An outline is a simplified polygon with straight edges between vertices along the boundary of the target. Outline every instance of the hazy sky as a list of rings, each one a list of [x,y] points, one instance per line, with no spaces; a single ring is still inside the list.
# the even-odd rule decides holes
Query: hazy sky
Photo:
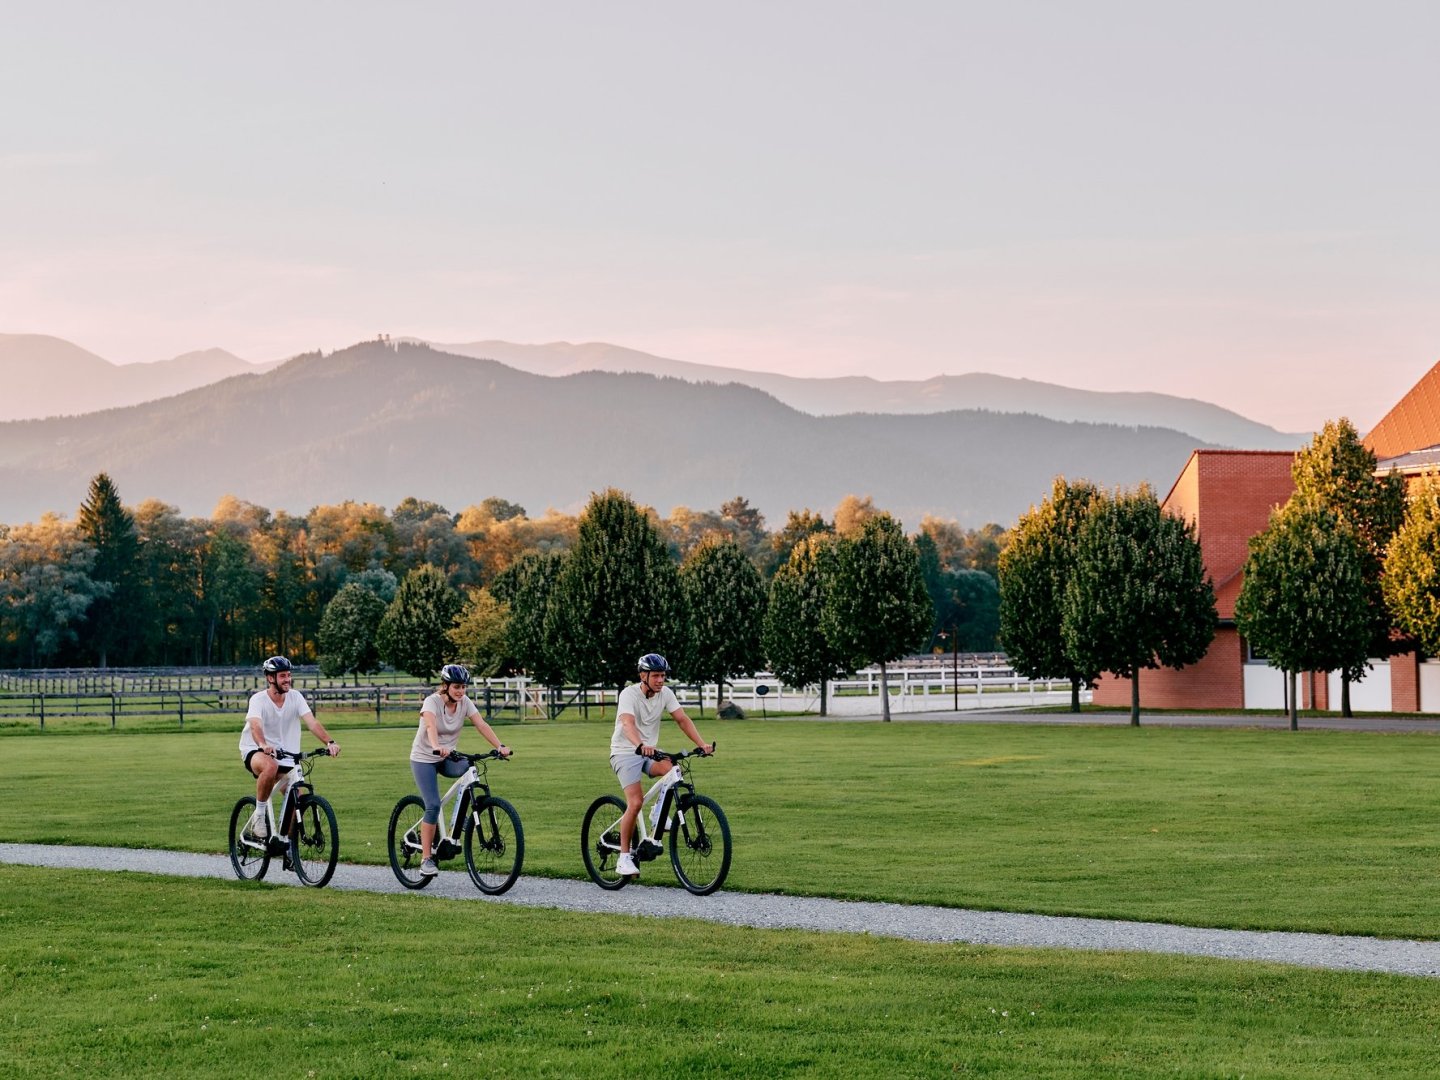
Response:
[[[1204,398],[1291,431],[1347,414],[1364,430],[1440,357],[1440,8],[1433,2],[975,2],[471,3],[1,3],[4,11],[0,96],[0,332],[56,334],[116,362],[149,361],[216,346],[258,362],[390,333],[444,341],[606,341],[685,360],[806,375],[868,374],[894,379],[983,370],[1099,389],[1147,389]]]

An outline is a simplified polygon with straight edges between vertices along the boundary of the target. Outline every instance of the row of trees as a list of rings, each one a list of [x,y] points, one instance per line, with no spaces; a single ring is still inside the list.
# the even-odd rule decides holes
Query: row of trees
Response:
[[[532,520],[518,504],[494,497],[453,514],[438,504],[410,498],[390,510],[368,502],[321,505],[300,517],[226,496],[208,519],[183,517],[176,508],[154,499],[127,508],[108,475],[97,475],[74,521],[48,514],[36,523],[0,526],[0,668],[58,665],[199,665],[244,663],[277,651],[307,662],[322,653],[322,621],[333,601],[351,584],[368,592],[371,600],[350,589],[335,618],[351,607],[367,619],[392,604],[404,578],[422,566],[433,567],[457,596],[495,585],[527,556],[561,556],[578,544],[580,517],[552,511]],[[999,619],[995,573],[1005,532],[996,525],[968,531],[952,521],[926,517],[915,539],[933,612],[926,647],[940,630],[958,629],[958,648],[979,651],[994,648]],[[703,547],[728,538],[767,586],[798,543],[816,532],[852,533],[878,512],[870,499],[849,496],[829,520],[809,510],[790,512],[783,528],[768,531],[763,516],[740,497],[711,512],[677,507],[666,517],[642,511],[671,561],[678,565]]]
[[[595,496],[578,520],[575,544],[567,552],[527,553],[492,582],[461,595],[437,568],[423,565],[405,576],[388,607],[361,582],[346,584],[327,607],[320,630],[322,666],[332,672],[373,670],[382,659],[411,672],[433,672],[447,657],[458,656],[482,676],[522,669],[544,683],[621,686],[633,677],[636,658],[647,651],[664,651],[685,680],[719,684],[767,668],[792,685],[823,684],[828,680],[879,663],[885,687],[889,662],[920,647],[932,627],[933,608],[921,570],[920,551],[887,513],[873,512],[847,520],[843,532],[815,517],[768,584],[735,537],[712,532],[677,565],[655,523],[623,493],[611,490]]]
[[[1070,483],[1059,477],[1049,497],[1021,518],[1000,558],[1001,637],[1013,667],[1032,678],[1065,678],[1071,683],[1071,710],[1079,711],[1079,691],[1107,671],[1131,681],[1131,724],[1139,724],[1139,671],[1164,665],[1178,669],[1203,657],[1215,635],[1217,615],[1213,586],[1206,573],[1193,526],[1164,512],[1150,487],[1105,494],[1086,482]]]
[[[1292,497],[1272,514],[1266,529],[1251,539],[1235,608],[1235,625],[1253,652],[1286,673],[1291,727],[1297,726],[1296,678],[1300,672],[1341,672],[1341,713],[1351,716],[1350,684],[1366,675],[1372,660],[1419,648],[1426,655],[1440,655],[1440,477],[1427,478],[1409,496],[1399,474],[1376,475],[1377,461],[1348,420],[1330,421],[1294,459]],[[1162,513],[1149,489],[1106,495],[1086,483],[1059,479],[1047,499],[1020,520],[1000,558],[1001,637],[1014,665],[1031,677],[1069,678],[1077,711],[1079,689],[1106,671],[1132,679],[1132,723],[1138,723],[1138,670],[1160,666],[1181,667],[1203,657],[1213,637],[1216,621],[1214,597],[1191,525]]]

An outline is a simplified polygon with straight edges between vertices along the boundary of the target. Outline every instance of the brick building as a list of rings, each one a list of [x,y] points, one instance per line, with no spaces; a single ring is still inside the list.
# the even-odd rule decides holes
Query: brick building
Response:
[[[1234,626],[1234,611],[1250,537],[1265,529],[1271,512],[1287,501],[1294,489],[1290,471],[1295,454],[1285,451],[1195,450],[1162,504],[1163,509],[1195,524],[1204,562],[1215,587],[1220,626],[1207,655],[1196,664],[1177,671],[1166,668],[1143,670],[1140,677],[1141,704],[1155,708],[1281,708],[1284,704],[1283,674],[1251,654]],[[1378,471],[1398,471],[1411,478],[1440,467],[1440,366],[1438,362],[1386,415],[1363,440],[1378,458]],[[1412,652],[1372,661],[1372,670],[1351,688],[1352,708],[1363,711],[1440,712],[1440,660],[1422,660]],[[1327,709],[1341,700],[1339,673],[1302,674],[1299,695],[1302,708]],[[1130,703],[1129,681],[1106,674],[1094,688],[1094,703],[1125,707]]]

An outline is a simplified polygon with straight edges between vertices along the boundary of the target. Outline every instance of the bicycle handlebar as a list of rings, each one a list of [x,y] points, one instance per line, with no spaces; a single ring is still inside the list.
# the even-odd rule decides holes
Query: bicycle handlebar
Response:
[[[711,751],[707,752],[698,747],[691,750],[674,753],[664,752],[657,747],[651,760],[669,760],[673,762],[679,762],[691,757],[702,757],[711,756],[718,746],[718,740],[711,743]],[[642,755],[642,746],[635,746],[635,755]]]
[[[299,762],[312,758],[323,756],[330,756],[328,747],[321,747],[307,752],[296,752],[277,747],[273,747],[273,754],[276,759],[287,758],[294,761]]]
[[[500,754],[498,750],[492,749],[491,751],[481,754],[472,754],[461,752],[457,750],[451,751],[445,760],[457,761],[464,760],[473,764],[480,761],[492,759],[504,761],[509,759]],[[513,757],[513,749],[510,756]]]

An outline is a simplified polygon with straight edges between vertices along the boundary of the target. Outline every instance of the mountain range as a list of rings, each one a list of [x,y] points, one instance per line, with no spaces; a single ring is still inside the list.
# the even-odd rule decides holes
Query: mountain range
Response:
[[[73,515],[94,473],[108,471],[128,504],[156,497],[191,515],[207,515],[226,493],[275,510],[303,513],[315,505],[353,499],[393,506],[407,496],[433,500],[455,511],[493,495],[519,503],[535,515],[549,507],[576,512],[594,491],[616,486],[665,514],[677,505],[710,510],[743,495],[777,527],[790,509],[830,512],[846,494],[868,495],[914,529],[927,512],[972,527],[991,521],[1007,524],[1046,495],[1057,473],[1110,486],[1149,481],[1163,496],[1193,449],[1214,444],[1162,427],[1075,422],[973,409],[910,414],[810,415],[756,388],[644,374],[595,371],[549,376],[416,343],[372,341],[333,353],[301,355],[267,371],[243,373],[160,400],[80,416],[0,423],[0,522],[30,521],[46,510]]]
[[[679,361],[605,343],[523,345],[498,340],[444,345],[405,337],[402,342],[427,345],[449,354],[494,360],[524,371],[551,377],[595,371],[671,376],[691,382],[734,383],[754,387],[799,411],[818,417],[864,412],[904,415],[979,408],[1004,413],[1029,413],[1058,420],[1163,427],[1185,432],[1205,443],[1248,449],[1294,449],[1309,436],[1282,432],[1207,402],[1158,393],[1093,391],[979,372],[920,380],[879,380],[866,377],[804,378]],[[80,414],[174,395],[236,374],[265,372],[283,361],[251,364],[221,349],[211,349],[156,363],[116,365],[61,339],[39,335],[0,335],[0,376],[11,391],[0,398],[0,421]]]

